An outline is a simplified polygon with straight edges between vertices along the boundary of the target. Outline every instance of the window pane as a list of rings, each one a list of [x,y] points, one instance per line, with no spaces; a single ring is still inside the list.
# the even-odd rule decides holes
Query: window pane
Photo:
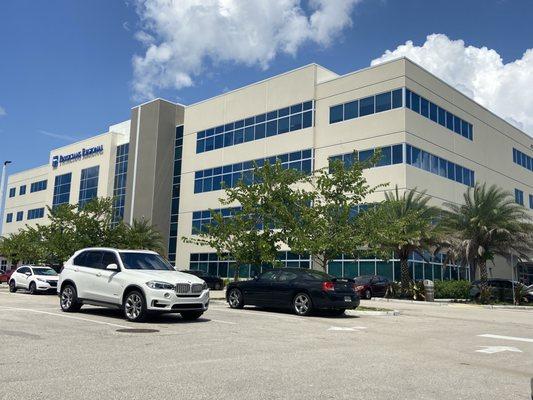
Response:
[[[330,123],[333,123],[338,122],[343,120],[343,104],[331,107],[330,108]]]
[[[397,89],[392,92],[392,108],[398,108],[402,106],[402,89]]]
[[[358,111],[359,104],[358,106],[358,101],[355,101],[347,103],[344,106],[344,120],[351,119],[358,117]]]
[[[373,114],[374,112],[374,96],[372,96],[360,100],[360,113],[359,111],[360,116],[364,116],[366,115]]]
[[[411,105],[411,109],[416,112],[419,113],[420,111],[420,96],[415,93],[412,93]]]
[[[434,103],[430,103],[430,111],[429,116],[432,121],[437,122],[438,122],[438,108]]]
[[[376,102],[376,112],[380,112],[388,110],[390,110],[392,105],[391,102],[391,92],[381,94],[377,95],[375,100]]]
[[[392,162],[393,164],[397,164],[402,163],[403,159],[403,146],[401,145],[395,145],[394,147],[393,145],[392,156]]]
[[[421,115],[425,116],[425,117],[429,118],[429,103],[427,99],[423,98],[421,98],[421,112],[420,110]]]

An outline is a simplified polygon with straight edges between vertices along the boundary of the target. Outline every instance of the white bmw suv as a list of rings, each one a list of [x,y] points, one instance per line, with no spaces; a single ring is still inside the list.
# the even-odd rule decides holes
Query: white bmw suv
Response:
[[[60,297],[60,306],[64,312],[77,312],[83,304],[88,304],[122,309],[126,318],[131,321],[142,321],[149,312],[181,313],[182,318],[189,320],[198,319],[209,307],[209,290],[205,282],[198,277],[176,271],[165,259],[155,252],[142,250],[120,250],[108,248],[88,248],[76,252],[65,264],[59,276],[57,291]]]

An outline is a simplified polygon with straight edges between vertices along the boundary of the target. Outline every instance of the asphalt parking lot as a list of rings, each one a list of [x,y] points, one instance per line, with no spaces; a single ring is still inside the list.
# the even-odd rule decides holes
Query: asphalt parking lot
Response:
[[[57,297],[53,295],[32,296],[21,291],[10,295],[5,284],[0,287],[0,399],[153,399],[505,399],[530,399],[533,373],[533,312],[520,310],[491,310],[465,305],[433,306],[416,304],[363,302],[363,305],[390,307],[401,310],[400,316],[381,316],[353,313],[344,317],[298,317],[284,312],[271,312],[254,309],[232,310],[222,301],[213,301],[208,312],[197,322],[182,322],[178,315],[152,317],[144,324],[127,323],[119,312],[87,306],[79,313],[67,314],[60,311]],[[156,331],[148,333],[120,332],[133,327]]]

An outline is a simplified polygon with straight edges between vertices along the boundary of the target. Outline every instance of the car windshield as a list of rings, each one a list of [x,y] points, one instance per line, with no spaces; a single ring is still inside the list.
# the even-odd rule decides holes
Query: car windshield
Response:
[[[370,283],[371,279],[371,277],[364,276],[360,277],[354,278],[355,283],[362,284],[366,284]]]
[[[31,269],[33,269],[33,273],[36,275],[43,275],[56,276],[58,275],[55,270],[54,270],[50,268],[35,268],[35,267]]]
[[[128,252],[120,252],[120,256],[123,264],[126,269],[145,270],[156,270],[175,271],[174,269],[164,258],[157,254],[144,253]]]

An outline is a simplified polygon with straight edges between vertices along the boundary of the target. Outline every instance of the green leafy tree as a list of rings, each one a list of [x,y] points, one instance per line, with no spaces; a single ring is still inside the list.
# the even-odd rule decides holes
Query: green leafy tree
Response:
[[[307,196],[303,190],[294,187],[306,178],[303,174],[295,170],[283,168],[278,160],[274,165],[267,162],[262,166],[255,165],[253,171],[245,172],[243,178],[233,187],[225,189],[225,197],[218,200],[222,206],[234,206],[238,204],[239,208],[229,216],[224,216],[219,212],[212,210],[213,222],[205,229],[200,232],[196,232],[196,236],[181,238],[185,242],[203,246],[208,246],[216,250],[219,257],[235,260],[237,267],[235,271],[235,279],[238,275],[238,266],[247,264],[258,266],[267,263],[273,266],[276,262],[277,253],[287,240],[287,232],[293,231],[293,225],[297,223],[301,209],[308,204]]]
[[[115,231],[119,230],[123,231],[116,236],[122,236],[118,243],[117,247],[123,247],[131,249],[143,249],[155,251],[160,253],[164,252],[163,238],[160,232],[153,227],[148,221],[144,219],[138,220],[134,219],[131,225],[120,225],[113,228]]]
[[[434,250],[441,241],[443,229],[440,220],[442,216],[442,212],[439,208],[427,205],[431,198],[423,192],[417,192],[416,189],[405,191],[401,196],[397,186],[394,191],[385,192],[385,200],[375,207],[361,215],[361,219],[365,221],[364,226],[372,228],[366,231],[369,248],[382,254],[394,254],[395,258],[400,259],[401,269],[401,289],[404,295],[408,294],[411,284],[408,262],[409,255],[414,252],[425,258],[425,253]]]
[[[307,207],[302,207],[297,219],[287,228],[287,243],[292,250],[298,253],[308,253],[314,255],[313,263],[326,272],[329,260],[341,254],[354,254],[364,251],[364,246],[367,241],[356,211],[360,205],[364,204],[367,197],[384,185],[370,186],[363,174],[364,169],[378,162],[381,156],[378,151],[367,161],[358,161],[358,152],[354,152],[352,163],[346,163],[341,160],[335,160],[330,163],[329,168],[323,168],[315,171],[313,176],[307,182],[310,188],[307,192]]]
[[[17,233],[13,233],[1,238],[0,239],[0,254],[9,259],[15,264],[21,261],[23,262],[35,264],[41,262],[45,256],[43,245],[44,240],[39,229],[27,228]]]
[[[488,187],[484,184],[476,184],[474,188],[469,188],[463,196],[464,204],[444,203],[449,211],[445,219],[445,227],[450,236],[454,239],[451,243],[456,257],[462,259],[471,266],[473,272],[479,269],[481,293],[490,293],[487,289],[487,262],[493,260],[495,255],[507,257],[511,254],[518,255],[518,257],[527,260],[533,246],[533,220],[524,207],[516,203],[512,195],[494,185]]]

